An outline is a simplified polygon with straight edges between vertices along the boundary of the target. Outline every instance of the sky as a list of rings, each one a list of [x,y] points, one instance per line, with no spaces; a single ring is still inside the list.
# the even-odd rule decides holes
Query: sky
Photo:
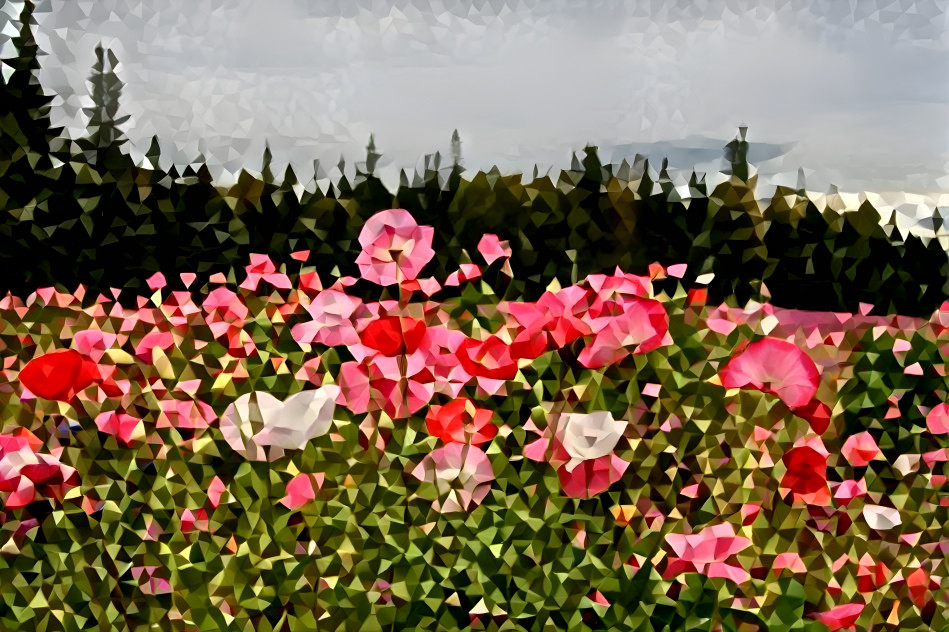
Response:
[[[388,185],[398,182],[399,169],[412,170],[427,152],[449,156],[452,130],[459,129],[465,168],[473,171],[497,165],[505,173],[568,168],[572,152],[595,143],[603,160],[630,160],[638,152],[657,159],[667,153],[672,167],[716,171],[722,146],[745,124],[763,183],[795,184],[799,167],[804,169],[808,189],[825,190],[831,183],[846,191],[949,193],[949,0],[389,0],[38,0],[36,37],[45,56],[40,80],[48,92],[57,94],[52,117],[74,137],[82,136],[86,122],[81,108],[90,104],[87,81],[97,42],[113,50],[121,62],[116,70],[124,85],[121,102],[132,154],[141,157],[154,133],[160,138],[164,163],[188,164],[202,153],[221,182],[243,167],[259,171],[264,144],[269,141],[277,173],[290,161],[303,183],[314,175],[313,160],[319,158],[326,178],[343,155],[351,176],[372,132],[382,157],[378,171]],[[7,58],[20,4],[8,2],[0,9],[2,53]]]

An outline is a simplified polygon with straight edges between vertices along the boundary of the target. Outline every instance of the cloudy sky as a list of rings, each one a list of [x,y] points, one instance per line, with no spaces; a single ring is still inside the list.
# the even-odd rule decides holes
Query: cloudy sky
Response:
[[[165,162],[188,163],[201,151],[220,177],[243,166],[259,170],[264,143],[269,140],[277,170],[292,162],[302,182],[312,177],[314,157],[331,167],[344,155],[350,172],[363,157],[370,132],[375,134],[385,181],[396,182],[399,168],[413,168],[425,152],[448,151],[453,128],[461,133],[465,166],[472,170],[497,165],[505,172],[568,167],[571,152],[593,142],[604,159],[670,153],[673,167],[715,169],[720,148],[745,124],[766,180],[794,183],[798,167],[806,169],[808,189],[823,190],[832,182],[844,190],[949,192],[949,0],[600,0],[39,0],[37,37],[44,52],[43,86],[59,95],[53,116],[75,136],[83,134],[88,75],[98,41],[111,48],[122,62],[116,71],[126,84],[121,100],[134,153],[141,155],[153,134],[160,136]],[[8,2],[2,10],[15,16],[19,8]]]

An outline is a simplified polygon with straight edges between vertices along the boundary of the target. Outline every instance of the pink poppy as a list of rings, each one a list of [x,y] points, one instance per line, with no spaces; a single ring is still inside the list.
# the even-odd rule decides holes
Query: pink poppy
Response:
[[[850,479],[842,481],[836,488],[834,495],[834,499],[842,506],[846,506],[855,499],[861,498],[866,495],[867,489],[865,477],[858,480],[854,480]]]
[[[291,336],[299,343],[310,344],[314,343],[332,346],[354,344],[360,342],[355,326],[355,319],[363,306],[361,299],[350,296],[339,290],[326,290],[319,293],[305,309],[314,320],[293,326]]]
[[[507,241],[501,241],[496,234],[484,234],[476,248],[489,266],[498,259],[509,259],[512,255],[512,251]]]
[[[4,496],[3,501],[6,508],[23,507],[38,499],[49,498],[62,499],[67,490],[78,485],[79,481],[78,473],[74,468],[64,465],[53,455],[34,452],[41,444],[37,438],[27,431],[12,435],[0,435],[0,495]]]
[[[797,408],[807,405],[816,393],[819,381],[819,373],[813,360],[805,353],[791,343],[780,339],[765,338],[749,344],[745,350],[730,359],[726,366],[718,374],[724,388],[750,388],[777,395],[789,408]]]
[[[857,621],[866,606],[860,603],[849,603],[832,608],[827,611],[819,613],[813,613],[811,616],[827,626],[831,632],[844,628],[854,627]]]
[[[108,411],[99,414],[95,419],[95,423],[99,431],[114,436],[126,446],[130,446],[135,436],[144,437],[144,426],[142,420],[127,414],[114,411]]]
[[[352,361],[341,364],[337,381],[340,391],[335,402],[358,414],[381,410],[394,419],[407,418],[428,404],[434,395],[434,379],[429,371],[423,371],[411,377],[392,379],[386,376],[371,362],[365,360],[361,362]]]
[[[941,403],[936,406],[927,414],[926,421],[928,430],[933,434],[945,434],[949,433],[949,404],[945,403]]]
[[[750,575],[745,569],[726,563],[729,557],[749,547],[752,543],[749,539],[735,535],[734,527],[728,522],[704,528],[700,533],[690,535],[671,533],[666,535],[666,541],[676,554],[676,558],[671,558],[670,563],[679,560],[691,566],[695,571],[710,577],[724,577],[740,583],[750,580]]]
[[[44,399],[67,402],[73,399],[76,394],[101,378],[97,365],[73,349],[66,349],[51,352],[34,358],[19,372],[19,379],[22,385],[33,394]]]
[[[287,495],[279,502],[291,510],[299,509],[316,497],[315,490],[320,488],[324,478],[324,474],[305,474],[301,473],[296,475],[286,486]]]
[[[497,427],[491,423],[494,415],[491,410],[479,408],[468,398],[458,398],[444,405],[434,405],[430,407],[426,417],[426,426],[429,434],[439,439],[444,443],[470,443],[477,446],[490,441],[497,433]]]
[[[141,361],[145,363],[151,364],[152,360],[153,349],[157,348],[163,351],[167,350],[174,346],[175,342],[172,334],[168,332],[155,330],[145,335],[138,344],[135,349],[135,356]]]
[[[409,212],[403,209],[390,209],[377,213],[367,220],[361,231],[358,239],[362,249],[356,260],[362,278],[380,285],[392,285],[404,280],[415,280],[423,268],[435,256],[431,246],[434,230],[432,226],[418,226]]]
[[[73,344],[78,352],[93,361],[98,362],[103,355],[104,351],[116,343],[117,339],[116,334],[93,329],[77,332],[73,337]]]
[[[848,462],[855,467],[864,467],[871,461],[882,457],[881,452],[875,440],[869,432],[865,431],[848,437],[841,449],[841,453]]]
[[[603,315],[596,317],[588,317],[587,321],[594,333],[593,337],[579,355],[578,362],[588,368],[599,368],[618,362],[631,353],[642,354],[672,342],[668,334],[668,316],[662,304],[655,300],[633,297],[621,303],[615,303],[604,308]]]
[[[425,494],[435,510],[440,512],[469,511],[482,502],[487,495],[495,478],[491,461],[481,449],[468,444],[451,443],[431,451],[412,471],[412,475],[422,482],[434,485],[434,496],[420,490],[420,495]]]
[[[244,267],[247,274],[245,279],[240,286],[241,288],[256,292],[259,282],[262,280],[279,289],[291,289],[291,284],[289,278],[286,274],[278,272],[275,263],[271,260],[269,256],[262,254],[250,254],[250,264]]]

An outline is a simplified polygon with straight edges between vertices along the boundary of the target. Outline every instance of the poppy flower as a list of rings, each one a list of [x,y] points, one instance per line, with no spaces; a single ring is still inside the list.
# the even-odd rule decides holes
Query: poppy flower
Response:
[[[483,341],[468,338],[464,341],[458,350],[458,357],[464,370],[474,376],[500,380],[510,380],[516,376],[518,369],[517,360],[512,354],[511,347],[494,334]]]
[[[906,577],[906,583],[911,601],[920,608],[925,607],[932,597],[931,592],[939,588],[939,583],[933,579],[927,571],[922,568],[918,568]]]
[[[832,411],[827,405],[815,399],[813,399],[804,406],[793,409],[793,414],[807,421],[814,432],[819,435],[824,433],[829,426]]]
[[[97,365],[71,348],[48,353],[32,359],[19,374],[20,382],[33,394],[44,399],[68,402],[78,393],[100,378]]]
[[[434,405],[430,407],[426,417],[426,426],[429,434],[439,439],[444,443],[470,443],[474,445],[480,445],[489,441],[497,434],[497,427],[491,423],[494,414],[491,410],[478,408],[469,398],[458,398],[444,405]]]
[[[423,268],[435,256],[431,246],[435,228],[428,226],[419,226],[409,212],[403,209],[389,209],[377,213],[367,220],[360,233],[358,239],[362,249],[356,260],[362,279],[385,286],[416,279]]]
[[[456,443],[449,443],[427,454],[412,471],[412,475],[421,481],[433,485],[435,494],[431,495],[430,490],[419,490],[420,496],[427,496],[436,511],[443,512],[468,511],[482,502],[489,492],[495,476],[490,459],[480,448],[466,444]]]
[[[406,317],[392,316],[384,316],[370,322],[368,326],[361,332],[360,337],[362,344],[378,351],[385,356],[396,356],[406,353],[414,353],[418,348],[426,332],[426,326],[423,321]]]
[[[579,363],[587,368],[601,368],[618,362],[631,353],[642,354],[672,342],[668,335],[668,316],[662,304],[655,300],[636,297],[632,297],[620,302],[611,303],[611,306],[602,306],[604,315],[596,317],[589,316],[586,320],[595,334],[578,356]]]
[[[226,441],[235,451],[251,460],[268,460],[268,455],[264,448],[269,448],[269,459],[273,460],[282,457],[285,451],[303,449],[310,440],[328,432],[332,423],[336,399],[341,391],[337,386],[327,385],[316,389],[299,392],[282,401],[267,392],[257,391],[245,394],[230,404],[220,418],[219,427]]]
[[[807,405],[816,393],[820,376],[814,361],[805,353],[793,344],[784,340],[769,338],[765,338],[749,344],[745,350],[731,359],[719,373],[719,378],[724,388],[752,388],[763,392],[776,394],[789,407],[793,409]]]
[[[844,628],[853,627],[863,611],[866,605],[859,603],[850,603],[834,607],[827,611],[818,613],[813,613],[811,616],[827,626],[831,632]]]
[[[841,452],[848,462],[855,467],[863,467],[869,464],[871,461],[882,457],[881,451],[872,435],[869,432],[865,431],[848,437],[841,449]]]
[[[793,448],[784,454],[782,460],[786,468],[786,472],[781,482],[781,486],[790,490],[794,493],[800,495],[813,494],[827,487],[826,463],[827,457],[822,455],[810,446],[801,446]]]
[[[933,434],[945,434],[949,433],[949,404],[945,403],[941,403],[930,410],[926,417],[926,424],[929,431]]]

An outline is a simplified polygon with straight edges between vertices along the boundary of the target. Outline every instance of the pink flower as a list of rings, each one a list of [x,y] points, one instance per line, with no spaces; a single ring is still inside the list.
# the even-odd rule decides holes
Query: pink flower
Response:
[[[831,632],[843,628],[854,627],[857,620],[860,616],[866,605],[859,603],[850,603],[834,607],[827,611],[820,613],[815,613],[810,615],[829,628]]]
[[[286,486],[287,495],[279,502],[292,510],[301,508],[316,497],[315,490],[320,488],[324,478],[324,474],[297,474]]]
[[[936,406],[927,414],[926,421],[927,427],[932,434],[945,434],[949,433],[949,404],[945,403],[941,403]]]
[[[74,468],[61,464],[58,458],[52,455],[34,452],[41,444],[36,437],[27,431],[12,435],[0,435],[0,495],[4,496],[4,506],[8,508],[23,507],[38,499],[49,497],[61,500],[67,490],[78,485],[79,481],[78,473]]]
[[[101,432],[114,436],[126,446],[131,445],[133,438],[138,437],[140,438],[144,436],[144,426],[142,420],[125,413],[120,413],[116,411],[108,411],[99,414],[95,419],[96,425]]]
[[[540,431],[530,420],[524,425],[525,429],[541,435],[539,439],[525,446],[523,453],[526,458],[537,461],[546,461],[556,468],[563,493],[569,497],[588,498],[601,494],[621,478],[630,464],[611,452],[622,435],[609,413],[577,414],[558,414],[552,418],[549,426]]]
[[[601,316],[586,319],[594,333],[593,338],[581,352],[577,360],[586,368],[600,368],[620,361],[630,353],[642,354],[672,342],[668,334],[668,316],[662,304],[652,299],[643,299],[634,297],[608,307]]]
[[[880,458],[882,458],[881,452],[875,440],[867,431],[848,437],[841,449],[842,454],[850,464],[856,467],[862,467],[868,465],[870,461]]]
[[[363,306],[361,299],[350,296],[339,290],[326,290],[319,293],[305,309],[314,320],[293,326],[291,336],[299,343],[310,344],[315,343],[330,346],[355,344],[360,341],[355,326],[355,318]]]
[[[151,364],[152,360],[153,349],[157,348],[163,351],[167,350],[172,347],[175,343],[173,335],[168,332],[155,330],[149,333],[144,336],[136,347],[135,352],[135,356],[143,362]]]
[[[512,251],[507,241],[500,241],[497,235],[491,234],[484,234],[477,246],[477,249],[489,266],[498,259],[509,259],[512,255]]]
[[[807,405],[816,393],[819,381],[819,373],[813,360],[805,353],[791,343],[780,339],[765,338],[751,343],[745,350],[730,359],[726,366],[718,374],[724,388],[749,388],[775,394],[791,408],[797,408]]]
[[[468,444],[450,443],[432,451],[413,469],[412,475],[422,482],[434,485],[435,495],[420,490],[420,495],[425,494],[435,510],[441,512],[468,511],[482,502],[490,490],[491,484],[495,477],[491,461],[481,449]]]
[[[376,213],[366,222],[361,231],[358,240],[363,249],[356,260],[362,278],[380,285],[392,285],[404,280],[415,280],[423,268],[435,256],[431,246],[434,230],[432,226],[418,226],[409,212],[403,209],[391,209]]]
[[[842,506],[846,506],[855,499],[865,496],[867,492],[866,481],[864,477],[859,480],[854,480],[850,479],[842,481],[837,487],[834,494],[834,498]]]
[[[341,366],[337,380],[340,391],[336,400],[337,404],[344,406],[354,413],[361,414],[370,411],[383,411],[393,419],[407,418],[428,404],[434,395],[434,380],[428,370],[422,371],[410,376],[392,378],[390,372],[385,372],[376,364],[369,360],[344,362]]]
[[[710,577],[724,577],[740,583],[750,580],[750,574],[742,568],[726,563],[729,557],[751,546],[752,542],[747,538],[736,536],[733,526],[728,522],[704,528],[699,534],[688,535],[671,533],[666,535],[666,540],[678,558],[671,558],[670,562],[680,560],[694,567],[695,571]]]

